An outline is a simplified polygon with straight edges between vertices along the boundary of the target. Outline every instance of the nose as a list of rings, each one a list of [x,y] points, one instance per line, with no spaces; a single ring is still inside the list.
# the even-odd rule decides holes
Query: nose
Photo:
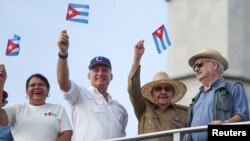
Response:
[[[170,91],[163,88],[160,92],[165,94],[169,92]]]

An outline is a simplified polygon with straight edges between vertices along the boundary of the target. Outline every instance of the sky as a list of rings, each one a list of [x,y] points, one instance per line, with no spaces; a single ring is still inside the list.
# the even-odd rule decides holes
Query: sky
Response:
[[[62,30],[66,29],[70,38],[70,43],[68,60],[70,72],[70,79],[80,85],[89,86],[90,84],[87,77],[89,61],[96,56],[101,55],[109,58],[112,64],[113,79],[111,82],[108,90],[113,99],[117,100],[127,109],[128,115],[128,124],[126,129],[127,137],[136,136],[138,123],[128,96],[127,87],[127,82],[128,76],[132,63],[134,46],[138,40],[144,39],[145,51],[141,63],[141,84],[143,85],[152,80],[157,71],[167,71],[167,52],[169,48],[160,54],[157,53],[156,47],[153,39],[152,34],[157,28],[164,24],[168,31],[167,14],[167,9],[168,3],[164,0],[73,0],[44,0],[40,1],[28,0],[0,0],[0,15],[1,19],[0,26],[0,63],[5,65],[7,72],[7,78],[5,88],[9,94],[9,103],[21,103],[29,101],[26,96],[25,84],[28,77],[35,73],[40,73],[47,77],[51,86],[49,96],[46,102],[60,104],[64,106],[71,119],[71,114],[69,104],[64,100],[57,83],[56,70],[58,58],[58,52],[57,41]],[[90,6],[88,20],[88,24],[66,21],[66,14],[69,3],[86,4]],[[20,44],[20,51],[18,56],[5,56],[8,39],[12,39],[15,33],[21,37]]]

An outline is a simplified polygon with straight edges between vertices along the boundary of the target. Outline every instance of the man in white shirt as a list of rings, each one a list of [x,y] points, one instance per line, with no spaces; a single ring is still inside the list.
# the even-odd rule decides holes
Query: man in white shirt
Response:
[[[110,61],[107,57],[99,56],[95,57],[90,61],[88,77],[92,85],[88,88],[78,85],[69,79],[69,71],[67,59],[68,55],[69,42],[68,37],[66,30],[63,30],[58,41],[59,52],[58,57],[59,55],[57,70],[57,74],[59,86],[62,91],[65,98],[70,104],[72,111],[73,132],[74,130],[73,139],[76,141],[90,141],[108,139],[113,138],[122,137],[126,135],[125,131],[127,124],[128,119],[128,115],[126,110],[118,101],[112,100],[111,96],[108,92],[108,88],[109,84],[113,77],[111,70],[112,70]]]

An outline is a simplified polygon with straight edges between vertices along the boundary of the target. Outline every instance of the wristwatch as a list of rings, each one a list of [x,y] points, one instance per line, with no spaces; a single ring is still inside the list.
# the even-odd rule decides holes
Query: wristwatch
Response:
[[[59,51],[58,56],[60,57],[58,58],[65,59],[68,57],[68,53],[65,55],[61,55]]]

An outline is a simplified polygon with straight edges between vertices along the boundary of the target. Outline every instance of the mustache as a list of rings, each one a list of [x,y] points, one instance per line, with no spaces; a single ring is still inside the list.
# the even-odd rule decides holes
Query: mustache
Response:
[[[157,97],[160,98],[171,98],[171,96],[167,94],[168,95],[164,94],[161,94]]]

